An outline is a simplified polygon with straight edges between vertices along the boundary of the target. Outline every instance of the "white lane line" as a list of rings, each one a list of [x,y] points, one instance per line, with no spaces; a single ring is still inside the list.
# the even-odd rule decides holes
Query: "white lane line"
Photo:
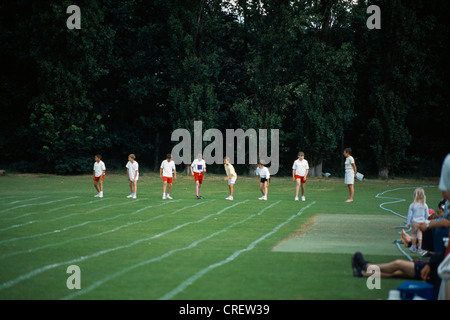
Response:
[[[166,213],[153,217],[149,219],[130,222],[116,227],[110,230],[84,236],[68,239],[64,241],[55,243],[51,243],[43,246],[25,250],[19,251],[15,251],[11,253],[4,255],[0,256],[0,259],[8,258],[16,255],[35,252],[46,248],[51,247],[59,246],[75,241],[83,240],[104,235],[106,234],[115,232],[123,228],[127,228],[136,224],[145,223],[152,221],[165,216],[175,214],[183,210],[191,208],[214,201],[216,200],[215,199],[205,202],[201,202],[191,206],[181,208],[169,213]],[[162,206],[167,204],[174,203],[181,200],[175,200],[177,201],[166,202],[156,205],[149,206],[142,208],[130,213],[130,215],[136,214],[150,208],[154,208]]]
[[[73,199],[80,198],[79,196],[74,196],[76,197],[71,197],[63,199],[55,200],[41,203],[37,203],[25,204],[1,210],[0,213],[6,212],[17,209],[25,207],[33,206],[38,205],[42,205],[51,204],[53,203],[65,201]]]
[[[201,270],[180,284],[180,285],[164,295],[158,300],[167,300],[172,298],[186,289],[190,285],[191,285],[210,271],[223,265],[235,260],[242,253],[250,251],[259,243],[275,233],[282,227],[303,213],[303,211],[307,209],[317,202],[314,201],[286,220],[278,225],[270,232],[262,236],[256,240],[252,242],[249,246],[240,250],[236,251],[231,255],[225,259],[209,266]]]
[[[234,223],[201,239],[197,240],[193,242],[189,245],[185,247],[181,248],[173,249],[157,257],[152,258],[130,266],[121,270],[102,279],[94,283],[88,287],[74,293],[61,299],[64,300],[69,300],[74,298],[80,295],[85,294],[93,290],[107,282],[132,270],[143,266],[151,263],[160,261],[170,256],[175,253],[191,249],[195,247],[199,244],[208,240],[216,236],[229,230],[237,225],[244,223],[254,217],[262,214],[267,210],[272,207],[281,202],[280,200],[264,208],[257,213],[251,215],[244,219]]]
[[[102,219],[92,220],[88,220],[78,224],[69,226],[63,228],[32,235],[22,236],[12,238],[3,240],[0,240],[0,244],[8,243],[17,241],[22,240],[31,239],[62,232],[69,230],[87,225],[92,223],[103,222],[116,219],[120,217],[125,216],[133,215],[142,211],[153,206],[149,206],[138,210],[130,214],[126,213],[117,215],[113,217],[110,217]],[[96,211],[104,209],[108,207],[116,206],[126,204],[128,203],[124,203],[122,204],[113,204],[94,209],[82,214],[87,214]],[[79,212],[75,214],[71,214],[63,217],[59,217],[54,219],[46,220],[46,222],[51,222],[73,215],[80,214]],[[182,200],[175,200],[166,203],[174,203]],[[136,200],[132,202],[137,202]]]
[[[151,240],[160,237],[165,234],[175,231],[185,226],[196,223],[200,223],[209,218],[216,215],[219,215],[225,211],[238,205],[248,202],[250,200],[245,200],[227,207],[215,213],[206,216],[198,220],[192,222],[188,222],[161,233],[148,238],[139,239],[125,245],[115,247],[96,252],[92,254],[86,256],[82,256],[74,259],[56,263],[50,264],[40,268],[34,270],[26,274],[20,276],[12,280],[0,284],[0,291],[13,286],[25,280],[27,280],[45,271],[59,267],[63,265],[77,263],[92,258],[104,255],[105,254],[134,246],[143,242]]]

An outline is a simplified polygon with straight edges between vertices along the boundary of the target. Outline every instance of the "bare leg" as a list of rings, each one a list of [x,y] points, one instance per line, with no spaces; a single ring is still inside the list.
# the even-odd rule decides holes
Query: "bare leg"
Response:
[[[390,263],[380,264],[376,265],[380,268],[381,276],[383,278],[401,278],[414,279],[415,275],[414,262],[402,260],[396,260]],[[364,271],[363,274],[366,277],[373,275]],[[366,265],[370,266],[371,264]]]
[[[296,179],[296,190],[295,197],[297,198],[299,193],[300,185],[300,179]]]
[[[349,194],[349,200],[348,198],[347,202],[351,202],[353,201],[354,191],[354,185],[352,184],[348,184]]]

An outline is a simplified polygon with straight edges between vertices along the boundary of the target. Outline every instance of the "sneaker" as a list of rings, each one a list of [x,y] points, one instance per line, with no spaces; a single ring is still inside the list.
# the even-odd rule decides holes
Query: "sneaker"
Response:
[[[227,196],[229,197],[225,198],[225,200],[233,200],[233,197],[231,196]]]
[[[417,251],[415,246],[411,246],[409,250],[411,251],[409,252],[415,253]]]
[[[166,195],[164,193],[162,197],[163,200],[166,199]]]
[[[134,195],[133,194],[132,199],[137,199],[137,197],[138,196]]]
[[[204,199],[204,197],[202,196],[197,197],[200,199]]]
[[[128,198],[132,198],[134,196],[131,194],[126,197]]]
[[[305,196],[302,196],[301,199],[302,201],[306,201],[306,200]]]
[[[99,193],[94,196],[95,197],[100,197],[100,193]]]
[[[103,198],[103,193],[102,193],[98,195],[99,198]]]
[[[265,200],[265,197],[263,196],[259,198],[257,199],[259,200]]]
[[[363,277],[363,272],[365,269],[368,262],[365,260],[362,254],[363,253],[357,252],[352,256],[351,261],[351,263],[354,277]]]
[[[418,248],[417,253],[422,256],[425,256],[427,253],[427,251],[422,249],[423,248]]]
[[[166,199],[173,199],[170,195],[166,195]]]
[[[294,200],[296,201],[299,201],[299,198],[297,197],[296,196]]]

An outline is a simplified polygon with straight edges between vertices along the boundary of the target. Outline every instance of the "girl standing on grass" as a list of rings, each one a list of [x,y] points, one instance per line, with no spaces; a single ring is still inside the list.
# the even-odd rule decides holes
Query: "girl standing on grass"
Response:
[[[429,211],[428,207],[426,203],[426,198],[425,194],[424,189],[420,188],[416,188],[414,192],[414,201],[410,205],[408,209],[407,222],[408,229],[411,226],[411,238],[412,244],[410,248],[411,253],[417,251],[420,255],[422,252],[422,232],[418,225],[421,223],[425,223],[428,219]]]
[[[349,199],[346,200],[346,202],[353,202],[354,190],[354,180],[357,173],[357,169],[356,167],[354,158],[351,156],[351,152],[352,152],[351,148],[345,148],[343,152],[344,157],[346,158],[345,163],[345,176],[344,183],[348,186],[349,192]]]

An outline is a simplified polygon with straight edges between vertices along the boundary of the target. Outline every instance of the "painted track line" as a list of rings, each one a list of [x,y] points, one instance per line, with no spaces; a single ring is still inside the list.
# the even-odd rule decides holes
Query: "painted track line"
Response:
[[[116,219],[120,217],[134,215],[153,206],[149,206],[140,209],[130,214],[129,213],[119,214],[115,216],[102,219],[92,220],[88,220],[78,224],[58,229],[37,234],[17,237],[12,238],[3,240],[0,240],[0,244],[8,243],[23,240],[31,239],[53,234],[62,232],[87,225],[93,223],[103,222]],[[92,210],[82,214],[87,214],[96,211],[109,207],[114,206],[119,206],[116,204],[112,204],[103,207]],[[181,199],[175,200],[166,203],[173,203],[183,200]],[[56,218],[51,220],[47,220],[46,222],[56,221],[61,218]],[[138,201],[133,201],[134,204]],[[128,203],[123,203],[126,204]]]
[[[63,199],[55,200],[41,203],[37,203],[25,204],[1,210],[0,213],[2,213],[17,209],[21,208],[26,207],[37,205],[42,205],[51,204],[53,203],[65,201],[73,199],[80,198],[79,196],[74,196],[76,197],[71,197]]]
[[[80,295],[85,294],[93,290],[107,282],[132,270],[154,262],[158,262],[166,258],[167,258],[175,253],[191,249],[195,247],[199,244],[208,240],[216,236],[229,230],[237,225],[244,223],[249,220],[256,216],[263,214],[265,211],[281,202],[280,200],[264,208],[257,213],[251,215],[244,219],[237,222],[233,223],[226,227],[203,238],[195,241],[185,247],[181,248],[173,249],[157,257],[152,258],[138,263],[130,266],[121,270],[98,281],[94,283],[88,287],[74,293],[61,299],[64,300],[69,300],[74,298]]]
[[[132,226],[136,224],[145,223],[152,221],[165,216],[175,214],[183,210],[191,208],[214,201],[216,200],[215,199],[205,202],[201,202],[191,206],[181,208],[169,213],[162,214],[149,219],[130,222],[116,227],[110,230],[105,231],[80,237],[72,238],[61,242],[53,243],[31,249],[28,249],[20,251],[16,251],[12,253],[0,256],[0,259],[8,258],[16,255],[35,252],[46,248],[58,246],[66,244],[74,241],[78,241],[100,236],[118,231],[118,230]],[[138,213],[148,209],[162,206],[168,204],[176,202],[182,200],[177,200],[175,201],[170,201],[162,203],[158,205],[154,205],[145,207],[137,210],[131,213],[130,215]]]
[[[0,284],[0,291],[13,286],[23,281],[27,280],[44,272],[64,265],[77,263],[92,258],[101,256],[108,253],[117,251],[123,249],[129,248],[141,243],[160,237],[166,234],[177,230],[185,226],[196,223],[200,223],[213,216],[219,215],[229,209],[241,204],[248,202],[250,200],[245,200],[227,207],[215,213],[206,216],[198,220],[192,222],[188,222],[165,231],[159,234],[155,235],[151,237],[139,239],[124,245],[111,248],[99,251],[89,255],[80,257],[65,261],[51,264],[45,266],[34,270],[26,274],[20,276],[12,280]]]
[[[168,300],[172,298],[186,289],[190,285],[199,279],[204,275],[212,270],[228,263],[235,260],[238,256],[245,252],[251,251],[256,245],[270,236],[274,234],[282,227],[303,213],[303,211],[307,209],[316,203],[315,201],[304,207],[298,212],[283,222],[276,226],[273,230],[257,239],[248,246],[240,250],[236,251],[231,255],[227,258],[223,260],[209,266],[201,270],[183,282],[177,287],[170,291],[157,300]]]

